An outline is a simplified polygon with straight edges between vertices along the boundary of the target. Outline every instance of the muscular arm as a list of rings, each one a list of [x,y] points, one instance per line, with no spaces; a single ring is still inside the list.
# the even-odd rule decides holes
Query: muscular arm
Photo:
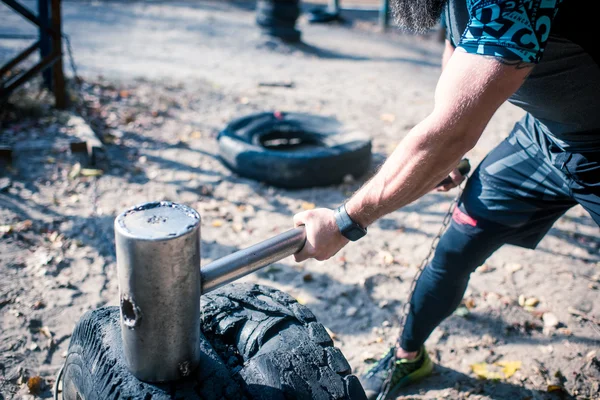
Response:
[[[435,187],[457,164],[463,155],[475,145],[490,119],[499,106],[518,89],[533,65],[509,63],[497,59],[455,51],[448,60],[436,88],[434,109],[425,119],[413,128],[397,147],[376,175],[355,194],[347,203],[346,208],[350,217],[363,226],[368,226],[379,218],[414,201]]]

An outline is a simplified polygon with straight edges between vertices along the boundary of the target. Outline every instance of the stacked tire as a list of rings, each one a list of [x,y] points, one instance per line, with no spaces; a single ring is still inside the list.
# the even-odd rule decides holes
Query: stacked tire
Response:
[[[350,366],[325,329],[316,319],[310,310],[285,293],[267,286],[247,284],[231,284],[205,295],[201,299],[202,314],[201,319],[200,365],[190,376],[179,381],[155,384],[139,381],[127,370],[123,352],[118,307],[105,307],[86,313],[78,323],[72,335],[63,371],[62,400],[176,400],[366,400],[366,395],[357,377],[353,375]]]
[[[296,22],[300,14],[300,9],[299,0],[258,0],[256,7],[256,22],[260,27],[263,33],[280,39],[287,42],[296,42],[300,41],[301,33],[296,27]]]

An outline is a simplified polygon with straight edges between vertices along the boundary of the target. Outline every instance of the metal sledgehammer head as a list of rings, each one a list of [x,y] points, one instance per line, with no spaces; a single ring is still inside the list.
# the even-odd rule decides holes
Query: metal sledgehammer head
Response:
[[[197,367],[199,359],[201,278],[200,273],[200,214],[188,207],[168,202],[153,202],[134,207],[122,213],[115,219],[115,237],[120,303],[120,319],[125,359],[129,371],[140,380],[150,382],[161,382],[179,379],[188,375]]]
[[[220,287],[299,251],[305,244],[305,232],[303,227],[293,229],[217,260],[200,269],[200,215],[189,207],[169,202],[153,202],[134,207],[120,214],[115,221],[116,246],[121,312],[120,322],[126,363],[131,373],[139,379],[148,382],[161,382],[179,379],[188,375],[198,366],[200,331],[200,295]]]

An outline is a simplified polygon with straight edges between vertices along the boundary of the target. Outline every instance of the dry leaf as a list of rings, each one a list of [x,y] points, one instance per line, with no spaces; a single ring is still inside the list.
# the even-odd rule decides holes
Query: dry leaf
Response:
[[[27,386],[30,394],[37,395],[41,394],[41,393],[45,387],[45,383],[44,379],[39,376],[36,376],[29,378],[27,382]]]
[[[68,178],[72,180],[73,179],[77,178],[79,176],[81,169],[81,164],[79,163],[75,163],[77,164],[74,164],[70,171],[68,175]]]
[[[495,371],[490,371],[489,367],[491,366],[486,363],[478,363],[470,365],[471,369],[476,376],[483,379],[498,380],[502,379],[505,376],[501,372]]]
[[[235,232],[241,232],[243,230],[243,226],[240,224],[234,224],[233,223],[232,228]]]
[[[470,365],[472,370],[479,378],[492,380],[507,379],[514,375],[516,371],[520,369],[522,365],[522,361],[500,361],[493,364],[482,363],[478,363]]]
[[[189,137],[192,139],[198,139],[202,138],[202,132],[198,131],[194,131],[190,133]]]
[[[39,329],[40,334],[41,333],[48,338],[51,339],[53,338],[53,336],[51,332],[47,326],[43,326],[43,327]]]
[[[380,115],[380,119],[384,122],[392,123],[394,122],[396,118],[394,114],[388,113],[384,113]]]
[[[509,273],[513,273],[523,268],[521,264],[515,263],[509,263],[505,265],[505,267]]]
[[[307,303],[306,299],[300,296],[296,297],[297,302],[302,305],[305,305]]]
[[[54,157],[50,157],[50,156],[46,158],[46,163],[51,164],[52,164],[56,163],[56,159]]]
[[[526,299],[524,295],[519,295],[518,299],[518,303],[521,307],[525,306],[525,303]]]
[[[122,90],[119,92],[119,96],[122,98],[128,98],[129,96],[129,92],[126,90]]]
[[[80,172],[80,175],[87,177],[95,177],[103,175],[103,171],[101,169],[83,168],[82,168]]]
[[[390,265],[395,263],[395,261],[394,256],[390,253],[389,252],[385,252],[383,255],[383,263],[386,265]]]
[[[0,225],[0,232],[1,234],[8,233],[12,232],[13,228],[13,226],[11,225]]]
[[[476,306],[476,304],[473,298],[471,297],[468,298],[464,300],[464,305],[470,310],[475,308]]]
[[[540,300],[535,297],[530,297],[532,298],[527,298],[525,301],[524,306],[531,307],[535,307],[539,304]]]
[[[494,364],[502,367],[502,372],[504,373],[505,377],[506,378],[510,378],[518,370],[522,367],[522,362],[520,361],[499,361]]]
[[[303,210],[311,210],[315,208],[317,206],[313,203],[307,202],[303,202],[301,206]]]
[[[211,224],[214,227],[221,227],[224,223],[224,221],[220,219],[215,219],[217,220],[213,220]]]

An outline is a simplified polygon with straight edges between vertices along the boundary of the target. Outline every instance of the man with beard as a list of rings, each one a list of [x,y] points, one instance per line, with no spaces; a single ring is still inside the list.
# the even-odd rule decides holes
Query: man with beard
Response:
[[[434,110],[409,132],[374,177],[336,210],[314,209],[294,216],[295,225],[306,225],[307,244],[295,257],[298,262],[311,257],[321,261],[330,258],[349,242],[357,240],[366,234],[366,228],[381,217],[414,201],[431,190],[449,173],[455,183],[444,187],[446,191],[463,179],[453,167],[476,144],[489,120],[500,105],[508,100],[527,112],[504,141],[488,154],[470,178],[449,227],[442,237],[431,262],[423,271],[411,296],[410,307],[401,335],[396,344],[362,379],[368,398],[386,398],[397,393],[398,389],[430,374],[432,365],[423,344],[436,326],[453,312],[462,299],[471,273],[499,248],[506,243],[533,249],[558,218],[574,205],[579,204],[589,212],[596,223],[600,224],[600,87],[599,46],[595,41],[593,14],[583,8],[583,3],[568,0],[395,0],[395,14],[398,24],[417,33],[427,31],[437,23],[443,10],[447,33],[446,47],[442,61],[443,71],[436,88]]]

